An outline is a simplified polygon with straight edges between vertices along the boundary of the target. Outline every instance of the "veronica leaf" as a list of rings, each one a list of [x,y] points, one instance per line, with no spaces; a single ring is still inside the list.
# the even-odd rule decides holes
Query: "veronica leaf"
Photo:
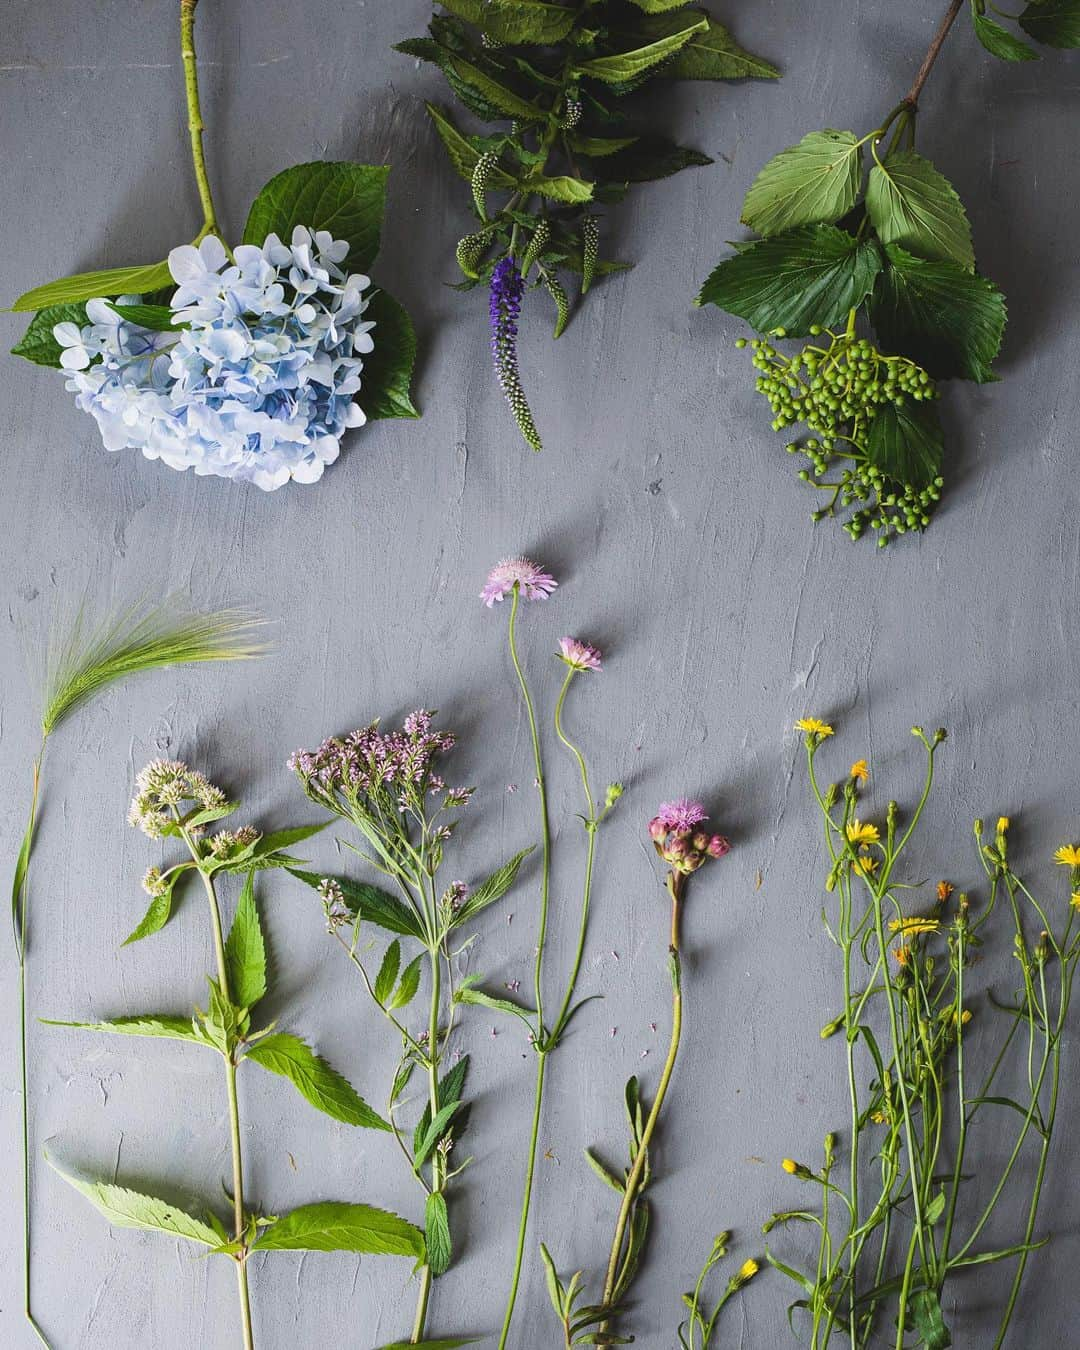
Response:
[[[867,435],[866,456],[870,463],[897,484],[910,484],[919,490],[928,486],[940,475],[944,452],[943,437],[936,410],[931,402],[906,399],[899,406],[889,401],[882,405],[870,423]]]
[[[346,1079],[312,1051],[310,1047],[296,1036],[286,1033],[274,1033],[247,1047],[244,1058],[255,1062],[271,1072],[287,1078],[310,1103],[325,1114],[350,1125],[387,1131],[391,1127],[360,1097]]]
[[[1040,59],[1038,54],[1031,46],[985,15],[975,13],[973,19],[975,32],[983,46],[993,55],[1001,59],[1013,62],[1027,61]]]
[[[607,138],[581,135],[570,135],[569,142],[571,148],[582,155],[592,158],[606,157],[635,144],[641,138],[637,136]]]
[[[350,162],[320,161],[292,166],[272,178],[258,194],[249,211],[242,242],[260,246],[271,232],[288,244],[295,227],[303,226],[312,231],[325,230],[349,244],[349,252],[340,265],[345,272],[368,272],[379,249],[388,167],[364,165]]]
[[[958,376],[980,382],[994,381],[991,365],[1001,346],[1006,320],[1005,298],[991,281],[946,262],[929,262],[915,257],[894,244],[886,248],[888,265],[878,277],[870,305],[871,322],[885,345],[919,363],[938,379]]]
[[[891,153],[884,162],[875,164],[869,176],[866,194],[867,212],[882,244],[896,243],[915,255],[934,260],[954,262],[971,272],[975,264],[970,227],[963,205],[953,187],[931,162],[913,151],[904,150]]]
[[[461,80],[479,93],[483,99],[505,116],[527,121],[540,121],[546,115],[541,108],[495,79],[475,64],[460,57],[449,56],[446,64]]]
[[[663,15],[653,15],[644,25],[644,30],[654,35],[685,19],[688,13],[700,16],[706,25],[694,32],[690,38],[656,74],[663,79],[710,80],[728,80],[746,78],[778,79],[780,71],[769,62],[747,51],[737,44],[727,29],[703,11],[693,10]]]
[[[828,224],[802,226],[785,234],[761,240],[720,263],[705,282],[695,304],[712,303],[748,321],[757,331],[768,332],[781,327],[792,337],[806,335],[814,324],[826,327],[845,322],[850,310],[859,306],[871,290],[882,263],[880,250],[873,240],[859,241],[848,233]]]
[[[141,1014],[94,1022],[84,1022],[53,1019],[40,1019],[44,1024],[99,1032],[155,1038],[166,1038],[205,1043],[201,1035],[195,1030],[191,1018],[162,1014]]]
[[[523,189],[550,199],[568,204],[581,204],[592,200],[594,189],[593,185],[578,178],[566,175],[550,177],[530,177],[521,181]]]
[[[372,923],[395,934],[423,939],[423,930],[417,917],[404,903],[388,892],[367,883],[357,882],[345,877],[328,878],[324,875],[290,867],[291,874],[314,889],[318,889],[326,879],[333,879],[340,888],[342,895],[354,919]]]
[[[449,1267],[452,1251],[448,1214],[445,1197],[440,1192],[434,1192],[428,1195],[425,1206],[425,1236],[427,1252],[427,1260],[433,1276],[441,1276]]]
[[[243,887],[232,926],[226,942],[225,955],[231,998],[242,1008],[252,1008],[266,993],[267,960],[264,940],[254,894],[254,872],[249,872]]]
[[[783,151],[765,164],[745,198],[741,218],[744,224],[765,236],[774,235],[803,224],[835,222],[848,213],[855,204],[859,186],[862,151],[853,132],[828,129],[809,133],[798,144]]]
[[[19,297],[10,308],[17,312],[41,310],[53,306],[91,299],[126,294],[148,294],[174,285],[167,261],[154,264],[110,269],[65,277],[32,289]]]
[[[714,162],[710,157],[696,150],[680,146],[662,136],[644,136],[637,139],[628,150],[612,153],[598,166],[600,174],[604,179],[631,182],[655,181],[672,175],[688,167],[706,166]]]
[[[400,1255],[422,1260],[424,1255],[424,1237],[417,1228],[395,1214],[368,1205],[337,1202],[321,1202],[298,1207],[262,1230],[251,1246],[253,1250],[270,1251],[279,1250],[346,1251],[363,1254]]]
[[[218,1246],[219,1237],[212,1227],[164,1200],[116,1185],[84,1178],[63,1169],[50,1159],[50,1165],[66,1182],[84,1195],[113,1226],[161,1232],[173,1236],[180,1237],[212,1247]]]
[[[468,895],[455,918],[455,927],[472,918],[478,913],[504,896],[515,883],[522,862],[534,849],[530,846],[514,855]]]
[[[607,83],[620,84],[636,80],[641,75],[672,55],[688,42],[694,33],[707,30],[708,24],[703,18],[699,18],[688,25],[635,49],[598,57],[578,63],[576,69],[580,75],[597,79]]]
[[[363,382],[358,401],[369,421],[393,418],[417,418],[421,415],[412,401],[410,390],[417,349],[417,342],[412,322],[406,310],[385,290],[379,289],[369,297],[364,318],[374,322],[374,350],[364,357]]]
[[[11,349],[11,353],[34,363],[51,368],[61,369],[61,357],[63,350],[53,334],[54,326],[64,322],[70,322],[81,328],[88,324],[84,302],[49,306],[35,314],[22,338]]]
[[[1080,46],[1080,0],[1035,0],[1024,9],[1019,18],[1020,25],[1027,34],[1037,41],[1056,48],[1074,48]]]
[[[425,103],[426,107],[455,170],[461,177],[470,182],[480,154],[435,104]],[[501,169],[496,166],[488,180],[489,189],[510,188],[514,187],[514,180]]]
[[[511,45],[527,44],[550,45],[560,42],[571,31],[577,12],[572,8],[539,0],[440,0],[443,8],[477,26],[500,43]]]

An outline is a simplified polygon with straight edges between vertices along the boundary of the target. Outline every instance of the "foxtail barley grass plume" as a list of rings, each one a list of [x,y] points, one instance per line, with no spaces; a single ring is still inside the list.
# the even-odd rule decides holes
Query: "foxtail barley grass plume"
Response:
[[[81,608],[68,628],[55,630],[50,637],[41,696],[41,744],[31,767],[31,796],[28,822],[17,858],[12,887],[12,921],[19,976],[24,1255],[24,1313],[40,1340],[48,1345],[31,1307],[31,1251],[26,977],[30,911],[29,881],[47,745],[58,728],[99,696],[134,675],[187,664],[251,659],[268,650],[258,636],[259,618],[241,609],[197,613],[178,600],[169,600],[158,606],[135,606],[93,619]]]

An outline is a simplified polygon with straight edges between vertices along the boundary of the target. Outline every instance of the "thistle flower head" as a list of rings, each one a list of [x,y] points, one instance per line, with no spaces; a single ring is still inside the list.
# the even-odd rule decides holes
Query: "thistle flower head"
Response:
[[[510,594],[517,588],[521,597],[527,600],[542,600],[552,593],[559,583],[531,559],[520,556],[502,560],[492,569],[480,594],[480,599],[490,608]]]
[[[541,450],[542,444],[521,385],[517,347],[518,321],[524,289],[523,276],[511,256],[505,256],[496,265],[491,275],[489,309],[493,363],[498,381],[524,439],[535,450]]]
[[[599,672],[602,668],[602,654],[598,649],[573,637],[562,637],[559,644],[559,658],[572,669],[579,672],[590,671]]]
[[[725,837],[699,828],[708,818],[701,803],[685,798],[661,804],[656,816],[649,823],[648,830],[657,853],[676,873],[687,875],[696,871],[709,859],[718,859],[730,851],[730,843]]]

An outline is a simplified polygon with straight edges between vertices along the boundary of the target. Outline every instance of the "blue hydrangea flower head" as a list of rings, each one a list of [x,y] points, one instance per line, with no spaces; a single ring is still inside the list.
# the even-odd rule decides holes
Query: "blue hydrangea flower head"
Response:
[[[290,481],[313,483],[337,457],[344,432],[367,421],[359,401],[364,357],[374,350],[373,323],[363,318],[371,295],[368,277],[341,271],[349,246],[326,232],[297,227],[287,245],[272,233],[261,246],[240,245],[231,256],[214,236],[171,251],[168,265],[177,288],[171,299],[173,331],[152,331],[122,318],[106,299],[87,302],[87,326],[64,322],[53,329],[77,404],[96,419],[106,449],[135,448],[175,469],[248,481],[268,491]],[[130,295],[114,302],[122,307],[140,301]]]

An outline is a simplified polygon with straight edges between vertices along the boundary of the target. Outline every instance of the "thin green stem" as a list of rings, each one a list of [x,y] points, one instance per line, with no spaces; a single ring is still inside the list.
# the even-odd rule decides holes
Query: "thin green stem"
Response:
[[[547,1053],[543,1050],[537,1050],[537,1070],[531,1131],[515,1255],[515,1259],[508,1301],[498,1345],[499,1350],[504,1350],[507,1343],[519,1286],[526,1239],[537,1152]]]
[[[193,167],[204,218],[203,226],[198,239],[219,231],[205,159],[203,136],[205,126],[202,115],[198,85],[197,64],[194,37],[194,21],[198,0],[180,0],[181,50],[184,72],[189,134]]]
[[[437,948],[429,951],[431,975],[431,993],[428,1026],[427,1062],[429,1102],[431,1119],[435,1120],[439,1111],[439,1062],[438,1039],[441,996],[441,973],[440,954]],[[422,1270],[411,1340],[414,1345],[423,1339],[425,1330],[433,1276],[432,1268],[428,1263]],[[443,1189],[442,1156],[436,1143],[431,1155],[431,1193],[439,1193]]]

